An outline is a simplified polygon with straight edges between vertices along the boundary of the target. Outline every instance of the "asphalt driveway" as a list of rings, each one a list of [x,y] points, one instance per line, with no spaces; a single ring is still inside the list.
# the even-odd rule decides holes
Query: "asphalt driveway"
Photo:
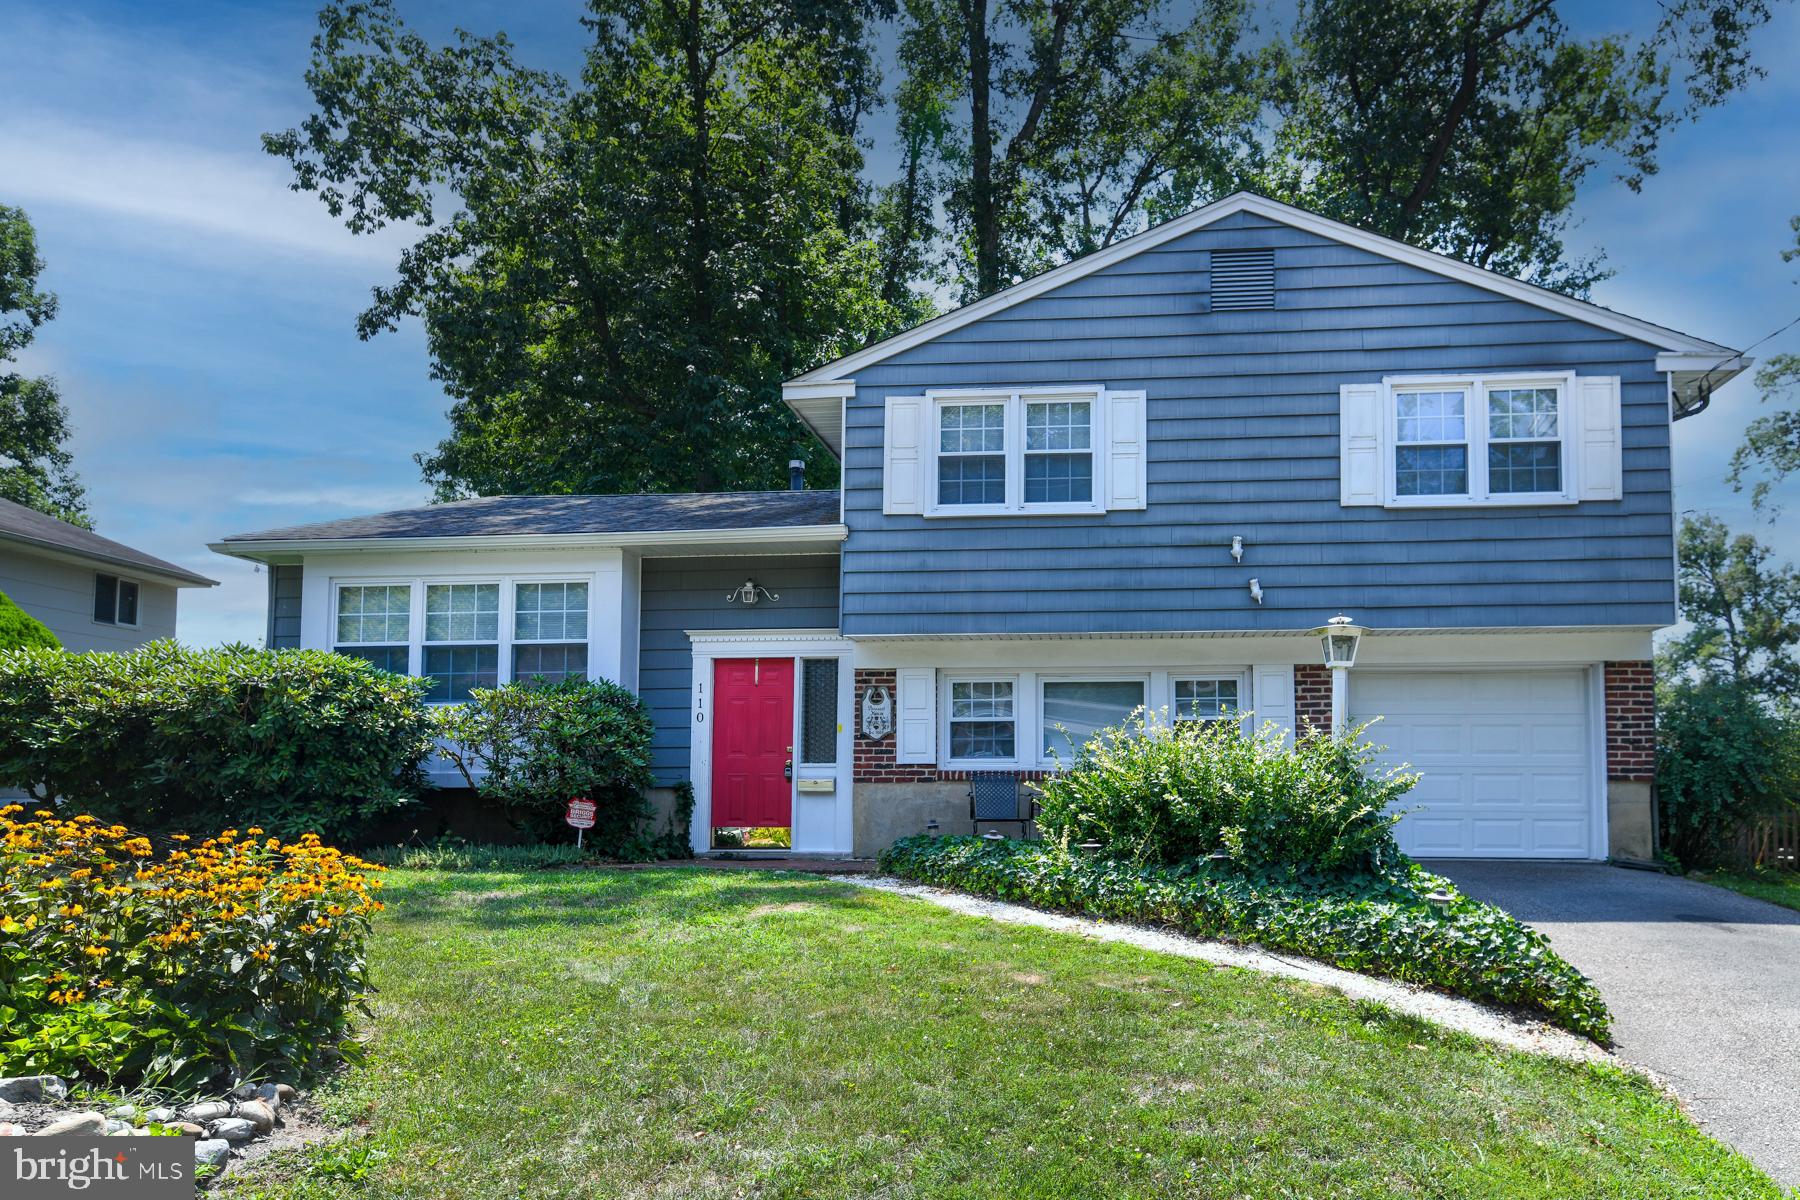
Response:
[[[1489,861],[1427,862],[1477,899],[1495,903],[1545,933],[1562,955],[1596,982],[1613,1013],[1616,1048],[1623,1058],[1650,1069],[1674,1090],[1708,1131],[1738,1148],[1786,1187],[1800,1187],[1800,913],[1691,880],[1604,865]]]

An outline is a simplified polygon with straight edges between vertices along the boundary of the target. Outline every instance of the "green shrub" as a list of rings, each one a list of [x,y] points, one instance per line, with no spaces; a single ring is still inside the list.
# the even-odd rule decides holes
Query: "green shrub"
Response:
[[[1073,855],[1052,844],[920,835],[899,841],[879,855],[881,870],[918,882],[1090,917],[1167,926],[1198,936],[1252,943],[1317,959],[1341,967],[1441,989],[1479,1000],[1530,1009],[1575,1032],[1604,1042],[1611,1017],[1593,984],[1553,952],[1545,938],[1496,907],[1472,901],[1411,862],[1385,879],[1257,874],[1226,864],[1203,862],[1172,868]],[[1440,887],[1453,896],[1441,917],[1424,898]]]
[[[380,848],[363,853],[368,860],[388,866],[419,870],[444,871],[501,871],[534,870],[584,865],[598,861],[596,852],[590,848],[579,848],[571,842],[519,845],[506,845],[473,843],[457,837],[443,837],[422,845],[405,845]]]
[[[60,649],[60,642],[46,626],[21,608],[4,593],[0,593],[0,651],[31,648],[42,649]]]
[[[194,845],[182,835],[159,857],[148,839],[84,814],[65,821],[46,811],[28,815],[16,804],[0,808],[0,1076],[42,1073],[73,1075],[119,1087],[154,1086],[191,1090],[237,1074],[304,1071],[329,1052],[350,1057],[355,1047],[345,1042],[351,1010],[366,991],[364,952],[370,914],[380,908],[372,865],[341,853],[309,835],[287,845],[254,827]]]
[[[651,857],[654,839],[643,829],[651,810],[643,792],[654,781],[650,769],[651,720],[647,707],[635,694],[611,682],[568,679],[550,685],[510,684],[495,689],[476,689],[465,704],[439,707],[432,712],[442,752],[481,796],[501,804],[517,825],[538,838],[567,838],[574,833],[562,820],[569,799],[585,796],[597,805],[596,826],[586,833],[587,844],[605,854],[622,857]]]
[[[1236,722],[1168,722],[1138,714],[1123,727],[1104,730],[1081,747],[1072,766],[1040,784],[1040,825],[1049,839],[1068,847],[1092,840],[1101,843],[1110,856],[1148,864],[1170,865],[1217,852],[1229,854],[1241,867],[1340,873],[1382,872],[1403,861],[1391,830],[1399,815],[1391,806],[1417,779],[1398,770],[1373,770],[1374,748],[1361,741],[1361,728],[1341,738],[1312,737],[1290,748],[1272,723],[1246,734]]]
[[[1663,847],[1686,868],[1713,866],[1728,858],[1731,840],[1746,821],[1800,801],[1800,719],[1767,706],[1744,688],[1722,681],[1684,680],[1659,688],[1657,724],[1657,789]]]
[[[262,651],[240,646],[198,650],[162,640],[125,654],[25,650],[0,653],[0,784],[60,798],[74,809],[151,832],[259,825],[288,838],[310,831],[335,840],[352,837],[374,819],[407,803],[427,784],[418,766],[431,747],[421,681],[380,672],[361,660],[321,651]]]

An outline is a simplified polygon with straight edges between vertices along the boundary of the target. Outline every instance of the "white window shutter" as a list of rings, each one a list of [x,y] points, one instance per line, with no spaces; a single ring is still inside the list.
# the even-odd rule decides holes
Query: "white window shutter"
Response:
[[[883,512],[888,515],[923,514],[925,493],[927,418],[931,406],[924,396],[889,396],[886,401],[883,476]]]
[[[1340,389],[1341,506],[1384,504],[1385,490],[1383,455],[1381,387],[1376,384],[1345,384]]]
[[[1254,669],[1252,703],[1257,724],[1272,722],[1286,730],[1286,740],[1291,744],[1295,721],[1294,680],[1294,666],[1284,665],[1258,666]]]
[[[1575,418],[1575,477],[1578,500],[1617,500],[1622,498],[1620,379],[1616,377],[1579,377],[1574,381],[1577,400]]]
[[[1147,433],[1147,397],[1144,391],[1109,391],[1105,393],[1106,423],[1105,508],[1109,510],[1143,509],[1147,508],[1146,457]]]
[[[936,759],[935,745],[936,723],[936,687],[935,670],[930,668],[898,669],[896,676],[896,763],[934,763]]]

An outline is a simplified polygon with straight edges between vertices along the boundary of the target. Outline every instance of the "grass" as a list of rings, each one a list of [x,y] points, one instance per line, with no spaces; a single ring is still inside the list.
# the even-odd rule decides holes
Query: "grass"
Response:
[[[1705,882],[1792,909],[1800,910],[1800,871],[1716,871],[1697,876]]]
[[[1331,993],[1128,947],[959,916],[920,902],[790,873],[664,869],[530,873],[392,873],[372,956],[377,995],[369,1061],[321,1092],[328,1114],[362,1133],[278,1159],[223,1189],[238,1199],[331,1200],[341,1197],[1171,1197],[1780,1197],[1779,1189],[1634,1075],[1507,1052]]]

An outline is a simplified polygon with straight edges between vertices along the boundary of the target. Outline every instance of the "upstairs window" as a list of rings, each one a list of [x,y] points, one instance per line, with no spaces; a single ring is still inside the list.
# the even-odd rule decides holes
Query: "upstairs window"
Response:
[[[1003,506],[1007,501],[1006,403],[943,403],[938,410],[939,441],[937,451],[937,503],[941,506]]]
[[[1560,427],[1561,391],[1555,387],[1495,388],[1487,392],[1488,448],[1488,489],[1494,493],[1558,493],[1563,490]]]
[[[932,512],[939,515],[972,515],[1007,512],[1100,512],[1097,500],[1098,389],[1047,389],[1039,392],[1017,391],[1003,395],[949,394],[933,397],[934,417]]]
[[[1093,497],[1093,402],[1088,400],[1048,401],[1025,401],[1024,500],[1026,504],[1059,503],[1091,504]]]
[[[97,623],[129,627],[138,626],[139,584],[110,574],[96,574],[93,617]]]
[[[1387,464],[1388,502],[1394,506],[1571,502],[1574,498],[1567,478],[1565,438],[1570,423],[1563,418],[1572,384],[1570,377],[1478,376],[1459,379],[1389,379],[1391,399],[1386,443],[1390,448]]]
[[[1396,391],[1396,441],[1395,492],[1401,496],[1465,495],[1469,492],[1468,467],[1467,393],[1461,390]]]

